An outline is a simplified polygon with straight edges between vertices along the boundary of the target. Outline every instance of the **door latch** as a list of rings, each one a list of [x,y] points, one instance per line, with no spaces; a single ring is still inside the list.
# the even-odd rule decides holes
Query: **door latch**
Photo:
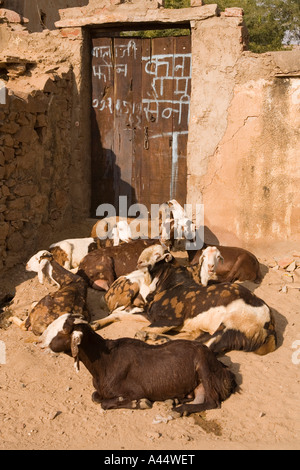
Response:
[[[144,128],[144,149],[148,150],[149,148],[149,141],[148,128],[146,125]]]

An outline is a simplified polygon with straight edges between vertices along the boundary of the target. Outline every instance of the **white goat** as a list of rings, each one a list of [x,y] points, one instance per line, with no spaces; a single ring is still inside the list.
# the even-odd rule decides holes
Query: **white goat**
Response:
[[[169,243],[170,240],[170,245],[174,247],[175,240],[194,240],[196,235],[196,227],[194,223],[188,218],[183,207],[174,199],[165,203],[161,206],[160,219],[160,231],[161,241],[164,243]],[[164,207],[166,205],[165,217],[163,217]]]
[[[54,279],[53,274],[53,269],[52,264],[48,261],[53,258],[53,254],[45,250],[41,250],[34,255],[30,258],[26,265],[26,271],[32,272],[36,272],[38,275],[38,279],[40,284],[44,284],[45,277],[50,283],[54,282],[53,283],[59,287],[61,285]]]
[[[204,249],[199,259],[200,273],[200,278],[202,286],[207,286],[209,280],[217,280],[216,271],[219,261],[225,262],[218,248],[214,246],[211,246]]]
[[[82,238],[66,239],[50,245],[49,250],[53,255],[54,259],[62,266],[66,269],[76,273],[79,265],[82,260],[89,252],[102,247],[101,242],[97,237],[88,237]],[[129,242],[131,239],[131,231],[129,225],[126,221],[120,221],[114,225],[111,231],[107,236],[111,241],[111,245],[118,246],[122,242]]]
[[[132,239],[132,235],[130,227],[127,221],[123,220],[122,220],[117,223],[113,227],[111,232],[113,241],[113,246],[118,246],[120,243],[120,241],[128,243]]]
[[[80,238],[68,239],[57,242],[50,245],[49,250],[53,255],[54,259],[67,270],[77,270],[78,267],[81,261],[88,253],[93,248],[97,248],[97,244],[96,239],[90,237],[85,238]]]

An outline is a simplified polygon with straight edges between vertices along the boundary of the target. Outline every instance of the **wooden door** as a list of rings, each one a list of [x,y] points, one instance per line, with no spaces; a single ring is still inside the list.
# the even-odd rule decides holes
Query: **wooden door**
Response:
[[[113,204],[118,212],[118,196],[128,196],[128,206],[136,202],[146,205],[149,210],[153,203],[160,204],[170,199],[176,199],[183,205],[186,199],[186,160],[191,80],[191,49],[189,36],[146,39],[121,37],[117,38],[93,38],[92,61],[92,216],[95,216],[96,207],[103,203]]]

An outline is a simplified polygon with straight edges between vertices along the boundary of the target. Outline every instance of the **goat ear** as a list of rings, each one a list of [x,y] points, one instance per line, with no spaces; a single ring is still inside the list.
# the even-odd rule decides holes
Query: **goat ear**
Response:
[[[199,266],[201,266],[203,262],[204,258],[204,256],[203,251],[201,255],[199,258]]]
[[[119,245],[120,241],[119,229],[116,223],[113,228],[111,232],[113,240],[113,245],[115,246]]]
[[[40,261],[38,269],[38,279],[41,284],[44,284],[44,281],[45,277],[48,277],[48,267],[50,264],[49,260],[45,258]]]
[[[75,331],[72,333],[71,340],[71,354],[75,361],[75,368],[78,373],[79,370],[79,351],[78,347],[81,343],[82,338],[83,336],[83,332],[79,331]]]
[[[70,315],[65,322],[63,326],[63,333],[66,335],[71,335],[72,332],[74,327],[74,320],[72,316],[73,315]]]
[[[38,272],[38,278],[41,284],[45,283],[44,282],[45,277],[51,282],[52,282],[58,286],[59,288],[60,286],[57,282],[53,277],[52,272],[53,274],[53,268],[49,259],[47,258],[45,258],[40,261],[40,265],[39,266],[40,268]]]
[[[167,262],[171,262],[173,258],[171,253],[168,252],[164,254],[164,260]]]

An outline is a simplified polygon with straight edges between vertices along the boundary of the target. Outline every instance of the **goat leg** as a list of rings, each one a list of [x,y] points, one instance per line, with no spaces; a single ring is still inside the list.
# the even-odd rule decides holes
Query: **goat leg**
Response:
[[[101,401],[100,396],[96,390],[94,393],[93,391],[92,397],[92,401],[96,404],[101,404]]]
[[[24,331],[27,331],[27,327],[25,325],[26,320],[22,320],[19,318],[15,316],[13,316],[9,318],[9,321],[13,323],[17,326]]]
[[[144,398],[137,401],[135,400],[131,402],[133,408],[142,409],[148,409],[152,407],[152,404],[148,399]],[[92,395],[92,401],[97,404],[102,404],[103,406],[103,400],[102,402],[99,394],[96,390]]]
[[[148,322],[145,316],[134,313],[134,308],[132,311],[128,312],[126,310],[119,308],[121,309],[110,314],[106,317],[102,319],[96,320],[91,324],[92,329],[95,331],[104,327],[112,323],[123,320],[130,320],[137,321]]]
[[[137,409],[147,409],[152,408],[152,402],[146,398],[143,398],[137,401]]]
[[[108,315],[108,316],[102,319],[97,320],[93,321],[90,325],[93,330],[96,331],[116,321],[113,317],[112,315]]]
[[[186,416],[193,413],[197,413],[212,409],[219,408],[220,404],[212,401],[211,402],[197,403],[187,403],[174,407],[173,410],[177,412],[182,416]]]
[[[166,335],[149,332],[145,331],[142,329],[143,330],[138,330],[135,334],[135,338],[145,342],[149,341],[161,344],[167,342],[171,340],[171,337],[170,337]]]
[[[240,256],[238,256],[238,257],[228,273],[224,279],[225,282],[229,282],[232,283],[238,281],[242,281],[251,280],[245,271],[244,272],[243,263],[245,263],[246,265],[247,261],[243,255]]]
[[[167,341],[171,339],[169,335],[165,334],[166,333],[174,329],[174,326],[155,326],[155,324],[152,324],[152,325],[144,327],[135,334],[135,338],[145,341],[149,340],[154,341],[161,339],[163,339]]]

